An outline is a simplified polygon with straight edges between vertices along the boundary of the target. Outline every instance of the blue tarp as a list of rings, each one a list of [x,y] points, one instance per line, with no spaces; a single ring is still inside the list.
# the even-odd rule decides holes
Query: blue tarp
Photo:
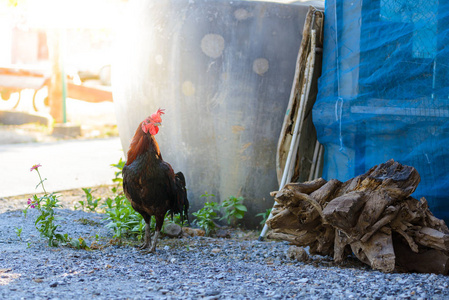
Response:
[[[427,0],[392,0],[346,1],[326,0],[325,13],[323,70],[319,83],[319,94],[313,110],[313,118],[319,140],[325,147],[323,178],[328,179],[334,178],[344,181],[363,173],[373,166],[391,159],[416,168],[421,177],[421,182],[412,196],[418,199],[423,196],[428,200],[431,211],[438,217],[449,221],[449,1]]]

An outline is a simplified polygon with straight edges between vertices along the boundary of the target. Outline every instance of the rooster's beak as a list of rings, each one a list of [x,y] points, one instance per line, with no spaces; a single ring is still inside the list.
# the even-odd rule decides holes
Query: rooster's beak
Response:
[[[163,125],[159,122],[157,122],[152,124],[155,126],[159,126]]]

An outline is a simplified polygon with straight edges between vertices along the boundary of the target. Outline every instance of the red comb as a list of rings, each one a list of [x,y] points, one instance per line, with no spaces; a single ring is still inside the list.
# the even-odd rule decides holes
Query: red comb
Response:
[[[163,121],[161,119],[161,115],[164,114],[165,114],[164,111],[166,109],[162,109],[160,108],[156,111],[158,112],[153,113],[149,118],[149,120],[153,120],[155,122],[159,122]]]

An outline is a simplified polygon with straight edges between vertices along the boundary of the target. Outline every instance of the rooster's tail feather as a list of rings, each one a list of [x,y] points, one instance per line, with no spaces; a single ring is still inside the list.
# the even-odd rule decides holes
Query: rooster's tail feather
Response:
[[[181,222],[183,225],[184,220],[184,216],[187,220],[189,225],[190,225],[189,216],[188,217],[189,202],[187,196],[186,185],[186,181],[184,176],[182,172],[179,172],[175,174],[176,185],[177,191],[177,203],[175,203],[176,207],[175,209],[177,213],[180,213],[181,218]]]

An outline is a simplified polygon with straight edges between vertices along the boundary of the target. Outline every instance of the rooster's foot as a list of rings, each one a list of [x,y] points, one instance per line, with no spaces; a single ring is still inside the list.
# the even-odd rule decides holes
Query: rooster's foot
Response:
[[[144,249],[139,251],[143,254],[152,254],[156,252],[157,251],[155,251],[151,249]]]
[[[142,245],[138,246],[137,247],[138,250],[145,250],[150,248],[150,243],[143,243]]]
[[[152,239],[151,238],[151,233],[149,224],[147,223],[145,227],[145,231],[144,240],[143,244],[136,249],[140,250],[144,250],[150,248]]]
[[[156,253],[155,252],[155,247],[153,247],[151,243],[147,243],[149,244],[145,244],[140,247],[139,246],[139,251],[144,254]]]

